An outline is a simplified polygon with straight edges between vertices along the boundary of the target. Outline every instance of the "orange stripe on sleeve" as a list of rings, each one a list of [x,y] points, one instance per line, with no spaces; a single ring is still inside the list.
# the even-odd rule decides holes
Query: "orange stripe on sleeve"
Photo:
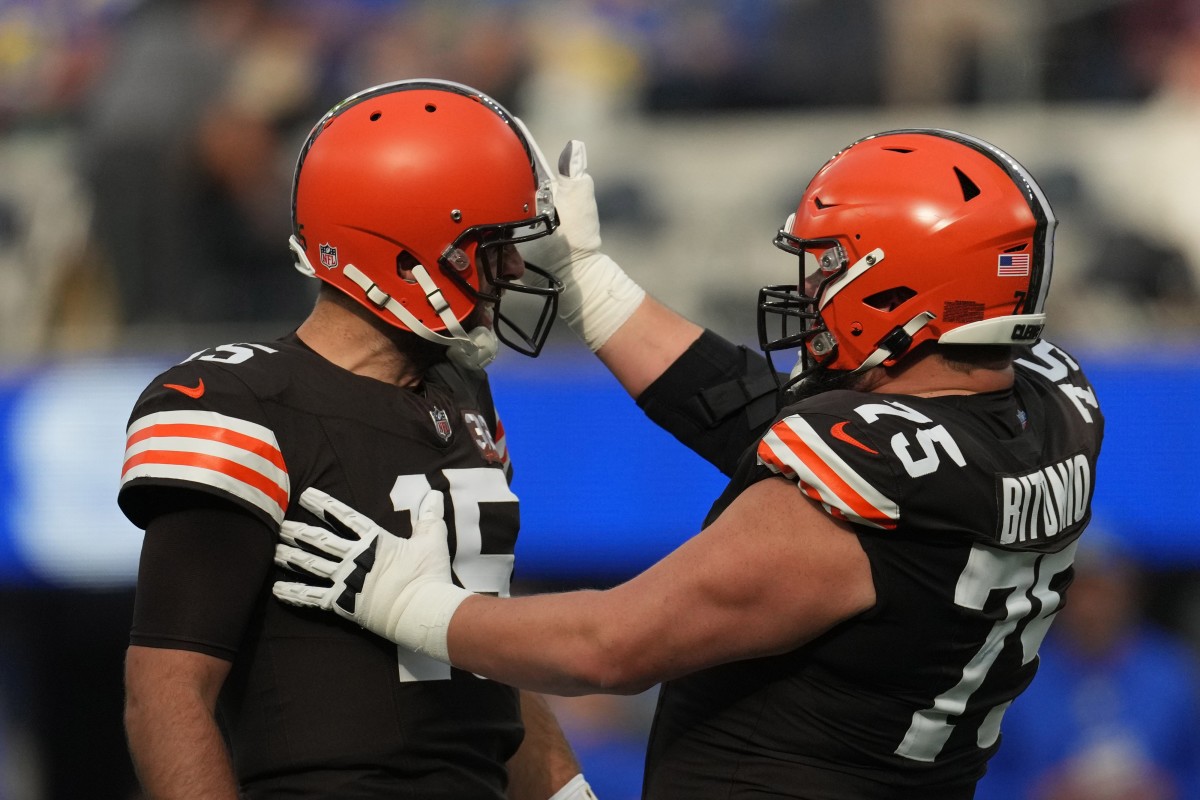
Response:
[[[758,447],[757,456],[762,463],[772,468],[777,472],[790,477],[795,477],[795,472],[790,466],[783,462],[765,440],[760,440]]]
[[[262,458],[282,470],[287,470],[280,449],[258,438],[221,427],[198,424],[182,423],[168,423],[149,426],[129,436],[127,440],[127,448],[143,440],[154,437],[169,437],[194,438],[226,444],[248,451]]]
[[[215,456],[190,452],[155,450],[148,450],[128,458],[121,469],[123,474],[132,468],[144,464],[160,464],[192,467],[217,472],[260,491],[285,510],[288,504],[288,494],[285,489],[259,472],[229,459]]]
[[[787,424],[779,423],[772,429],[784,445],[858,517],[890,528],[895,526],[895,522],[870,503],[839,474],[834,470],[798,435]]]

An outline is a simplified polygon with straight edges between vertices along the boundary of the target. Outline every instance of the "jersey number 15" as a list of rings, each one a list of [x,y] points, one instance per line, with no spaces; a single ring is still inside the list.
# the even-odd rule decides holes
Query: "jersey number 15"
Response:
[[[496,503],[517,503],[518,499],[509,487],[501,469],[477,467],[441,470],[449,485],[446,500],[448,520],[452,516],[457,545],[452,556],[452,569],[462,586],[472,592],[492,594],[503,597],[509,596],[514,557],[512,553],[483,554],[483,531],[487,527],[486,516]],[[432,487],[424,474],[398,475],[389,494],[395,511],[407,511],[415,524],[418,503]],[[451,676],[450,666],[397,647],[401,681],[449,680]]]

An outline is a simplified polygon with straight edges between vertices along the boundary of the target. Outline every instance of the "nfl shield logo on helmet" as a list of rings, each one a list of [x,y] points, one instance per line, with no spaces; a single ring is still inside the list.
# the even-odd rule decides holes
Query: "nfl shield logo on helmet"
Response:
[[[331,269],[338,267],[337,248],[327,243],[320,243],[319,250],[320,263],[325,267]]]
[[[446,411],[435,406],[429,413],[433,421],[434,425],[436,431],[443,441],[448,441],[452,434],[452,429]]]

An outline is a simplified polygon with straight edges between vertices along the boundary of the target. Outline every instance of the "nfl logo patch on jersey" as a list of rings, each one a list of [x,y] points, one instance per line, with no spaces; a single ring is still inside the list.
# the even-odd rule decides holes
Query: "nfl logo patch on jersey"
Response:
[[[327,243],[321,243],[319,246],[319,253],[320,263],[325,267],[331,269],[336,268],[338,264],[337,248]]]
[[[448,441],[452,434],[452,429],[446,411],[435,406],[429,413],[433,421],[434,425],[436,431],[443,441]]]

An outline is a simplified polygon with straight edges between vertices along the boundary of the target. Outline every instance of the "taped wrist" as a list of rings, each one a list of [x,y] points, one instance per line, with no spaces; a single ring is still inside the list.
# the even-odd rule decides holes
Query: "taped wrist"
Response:
[[[577,260],[563,277],[565,286],[559,307],[559,315],[594,353],[630,318],[645,297],[645,291],[637,284],[607,255],[595,253]]]
[[[582,774],[578,774],[551,796],[548,800],[597,800],[596,796]]]
[[[405,604],[390,637],[396,643],[417,653],[426,655],[443,663],[450,664],[447,641],[449,622],[460,604],[473,593],[460,587],[443,583],[429,583],[418,586]]]

